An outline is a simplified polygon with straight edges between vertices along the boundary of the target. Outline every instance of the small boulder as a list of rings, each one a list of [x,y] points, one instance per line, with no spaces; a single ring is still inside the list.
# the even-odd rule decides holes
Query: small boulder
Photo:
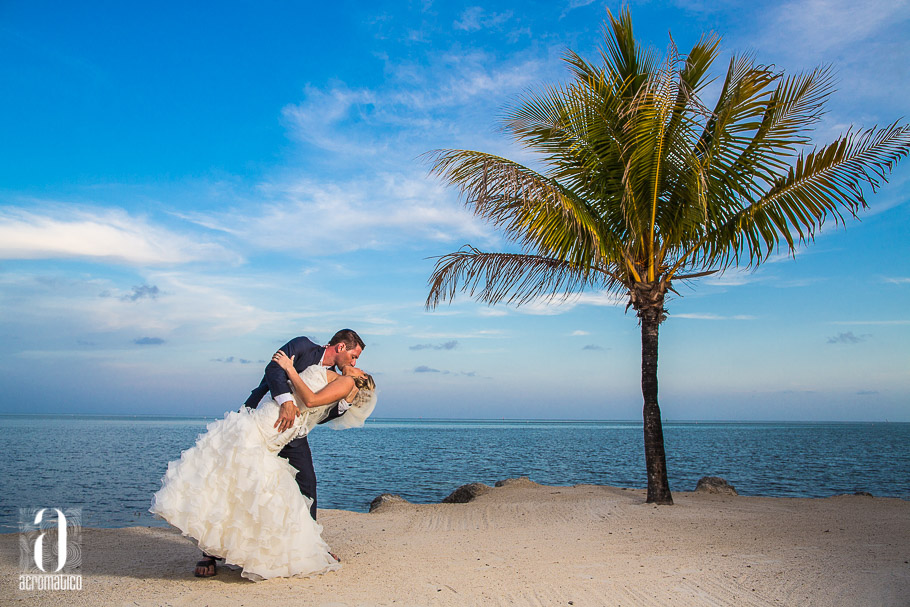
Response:
[[[370,503],[369,512],[373,512],[385,506],[400,504],[409,504],[410,502],[398,495],[385,493],[377,497]]]
[[[697,492],[703,492],[713,494],[721,494],[737,496],[738,494],[734,487],[725,480],[719,477],[705,476],[698,480],[695,490]]]
[[[863,491],[856,491],[853,495],[860,496],[869,497],[873,497],[873,494],[869,492]]]
[[[442,500],[442,503],[466,503],[470,502],[480,495],[486,493],[492,489],[492,488],[482,483],[474,482],[459,487],[448,496]]]
[[[495,482],[495,487],[517,486],[532,487],[540,486],[539,484],[532,481],[526,476],[522,476],[518,478],[510,478]]]

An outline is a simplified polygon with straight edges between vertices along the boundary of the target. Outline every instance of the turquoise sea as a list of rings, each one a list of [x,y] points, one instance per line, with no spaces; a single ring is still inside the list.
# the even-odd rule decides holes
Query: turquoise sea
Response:
[[[373,419],[364,428],[338,431],[319,426],[310,437],[319,483],[319,507],[366,511],[371,500],[382,493],[395,493],[417,503],[438,502],[461,484],[525,476],[546,485],[600,484],[639,488],[646,486],[641,422],[520,421]],[[191,446],[212,419],[160,417],[0,415],[0,450],[7,464],[0,469],[0,533],[18,530],[19,508],[56,507],[81,508],[84,527],[166,525],[146,512],[169,461]],[[874,495],[910,499],[910,423],[808,423],[664,422],[671,490],[691,492],[701,475],[722,476],[742,495],[765,496],[821,497],[866,490]]]

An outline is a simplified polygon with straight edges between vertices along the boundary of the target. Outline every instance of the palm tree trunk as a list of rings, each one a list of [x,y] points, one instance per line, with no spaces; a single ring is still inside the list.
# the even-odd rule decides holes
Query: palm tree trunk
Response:
[[[658,332],[663,313],[662,296],[659,304],[646,306],[637,311],[641,322],[642,350],[642,379],[644,438],[647,478],[647,503],[672,505],[673,503],[668,481],[661,417],[658,401],[658,384],[657,373],[658,351]]]

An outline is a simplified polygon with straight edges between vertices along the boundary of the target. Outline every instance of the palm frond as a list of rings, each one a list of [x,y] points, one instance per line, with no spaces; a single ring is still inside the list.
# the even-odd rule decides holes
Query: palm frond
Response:
[[[596,284],[615,289],[619,282],[613,273],[604,268],[582,267],[562,260],[532,255],[504,253],[487,253],[467,245],[458,251],[439,257],[429,281],[430,290],[425,306],[430,309],[436,308],[441,301],[452,301],[458,291],[468,292],[470,296],[490,305],[504,301],[518,306],[543,296],[565,296]]]
[[[466,202],[475,214],[492,222],[494,226],[502,228],[510,238],[542,254],[579,264],[584,260],[610,256],[609,250],[617,246],[614,236],[600,233],[597,220],[584,200],[555,181],[517,163],[492,155],[465,150],[437,150],[424,156],[431,164],[430,172],[439,176],[459,189]]]
[[[809,143],[809,133],[812,126],[820,120],[825,102],[832,91],[833,80],[830,68],[822,67],[808,73],[779,79],[778,85],[767,101],[760,124],[751,136],[748,144],[730,164],[724,163],[717,167],[716,171],[728,175],[741,175],[748,174],[756,184],[769,186],[777,177],[788,169],[790,160],[795,155],[799,147]]]
[[[704,106],[699,98],[699,94],[710,81],[705,79],[707,72],[717,55],[720,42],[720,38],[713,34],[703,36],[689,52],[685,59],[684,66],[678,72],[679,84],[676,102],[671,120],[666,129],[666,136],[669,141],[677,138],[677,129],[686,116],[693,113],[708,118],[711,114],[710,109]]]
[[[742,134],[754,132],[760,125],[759,119],[763,114],[772,93],[768,88],[779,77],[764,66],[756,66],[750,56],[731,57],[731,59],[721,93],[701,136],[696,146],[699,155],[705,158],[707,167],[717,156],[730,158],[729,165],[748,144],[750,138]]]
[[[753,266],[764,260],[783,242],[792,253],[798,244],[810,241],[829,215],[837,222],[842,222],[844,212],[853,216],[867,205],[862,186],[867,185],[874,191],[885,182],[895,163],[910,152],[910,126],[894,123],[884,128],[849,132],[831,144],[801,156],[785,177],[779,179],[769,191],[706,234],[703,260],[724,267],[739,263],[743,257]]]
[[[619,16],[615,17],[608,10],[609,28],[605,24],[603,33],[604,45],[601,56],[607,72],[611,72],[616,82],[629,83],[625,89],[629,98],[647,81],[647,76],[653,72],[656,59],[656,54],[653,49],[640,47],[634,37],[630,12],[627,6],[621,11]]]

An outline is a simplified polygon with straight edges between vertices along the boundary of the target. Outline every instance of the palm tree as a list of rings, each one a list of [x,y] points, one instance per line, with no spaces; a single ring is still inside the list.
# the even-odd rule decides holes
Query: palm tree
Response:
[[[491,306],[501,301],[519,305],[541,297],[561,298],[594,287],[625,296],[641,326],[644,439],[649,503],[672,504],[666,467],[657,382],[658,330],[666,315],[665,300],[675,281],[688,281],[735,266],[757,267],[781,247],[793,254],[798,246],[808,243],[829,216],[839,223],[867,206],[863,186],[875,190],[910,146],[910,126],[897,124],[863,131],[850,129],[830,145],[808,149],[811,126],[819,120],[833,84],[828,67],[790,77],[745,57],[732,58],[713,110],[702,102],[710,67],[718,54],[720,38],[707,34],[683,57],[671,42],[664,59],[635,41],[628,9],[616,17],[608,13],[599,65],[568,50],[564,58],[574,79],[531,95],[505,112],[503,128],[527,147],[542,154],[543,173],[501,157],[469,150],[437,150],[427,154],[431,172],[457,188],[472,212],[500,228],[521,252],[484,252],[469,245],[439,258],[429,282],[428,309],[453,299],[460,290]]]

